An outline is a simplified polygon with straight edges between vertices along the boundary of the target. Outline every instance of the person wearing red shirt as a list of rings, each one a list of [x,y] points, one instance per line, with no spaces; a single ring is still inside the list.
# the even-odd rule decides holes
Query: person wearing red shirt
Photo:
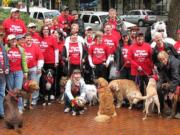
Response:
[[[22,89],[23,79],[27,79],[28,68],[27,65],[24,49],[20,46],[17,45],[17,43],[16,36],[13,34],[9,34],[7,38],[8,40],[8,44],[6,46],[7,55],[9,59],[10,71],[7,77],[7,81],[8,89],[11,90],[19,89],[20,90]],[[22,113],[23,113],[23,105],[22,98],[19,98],[18,103],[19,112]]]
[[[65,67],[68,69],[68,75],[72,75],[71,74],[74,69],[81,69],[81,68],[83,65],[85,61],[86,53],[85,51],[82,43],[78,41],[78,35],[76,34],[72,34],[70,37],[70,41],[66,43],[64,49],[63,48],[63,53],[62,55],[64,63],[67,63],[65,64],[69,67]]]
[[[128,59],[128,53],[131,45],[128,32],[126,31],[125,30],[122,34],[122,42],[120,44],[120,54],[123,55],[119,57],[121,57],[120,62],[120,78],[123,79],[132,79],[131,74],[131,65],[129,60]]]
[[[39,46],[41,41],[41,37],[37,31],[35,30],[37,30],[36,27],[37,27],[36,24],[32,23],[29,23],[27,27],[28,27],[28,31],[31,35],[32,39],[32,43],[38,45]]]
[[[69,8],[66,6],[65,5],[62,9],[62,11],[60,15],[58,17],[58,23],[60,28],[64,30],[62,31],[65,31],[67,34],[68,36],[70,34],[70,30],[73,19],[74,18],[70,15],[69,14]]]
[[[42,39],[40,45],[40,49],[43,54],[44,60],[44,66],[43,68],[45,71],[49,69],[52,69],[54,72],[54,74],[59,63],[59,50],[57,48],[57,42],[55,38],[51,35],[50,36],[50,31],[49,27],[45,26],[43,26],[41,30]],[[53,82],[53,86],[51,88],[51,99],[54,99],[55,94],[54,87],[55,89],[55,85]],[[45,74],[41,75],[44,76],[44,75]],[[55,73],[54,76],[55,78]]]
[[[39,84],[39,80],[41,75],[41,70],[43,66],[44,62],[44,60],[42,52],[40,51],[40,47],[35,44],[33,44],[31,34],[29,33],[28,32],[25,36],[26,44],[23,45],[25,46],[23,46],[25,50],[26,58],[29,71],[28,74],[28,79],[30,80],[34,80],[38,82]],[[33,91],[32,98],[32,103],[30,104],[36,105],[39,95],[39,91],[35,91],[34,93]]]
[[[15,8],[12,8],[11,11],[10,17],[4,20],[3,25],[3,26],[5,30],[5,43],[7,43],[7,36],[10,34],[16,34],[14,35],[25,34],[27,32],[26,27],[24,21],[20,19],[20,16],[19,9]]]
[[[137,32],[136,43],[132,44],[130,48],[129,47],[128,58],[130,60],[131,66],[131,74],[133,77],[133,81],[134,79],[139,86],[140,84],[140,89],[142,94],[144,95],[144,83],[147,84],[148,82],[148,76],[152,74],[153,65],[152,58],[152,50],[149,44],[145,42],[144,41],[144,37],[143,33],[139,32],[138,34]]]
[[[87,26],[85,29],[85,39],[84,37],[85,41],[85,45],[86,43],[88,50],[93,44],[94,46],[95,41],[94,43],[94,33],[93,35],[92,27],[91,26]]]
[[[89,63],[91,67],[94,71],[95,75],[96,78],[101,77],[106,78],[107,80],[106,64],[106,63],[108,56],[108,48],[103,42],[103,33],[99,31],[96,32],[95,44],[91,46],[90,45],[89,51],[89,55],[88,57]]]
[[[174,47],[179,55],[180,53],[180,29],[178,30],[177,31],[177,37],[178,41],[175,43]]]

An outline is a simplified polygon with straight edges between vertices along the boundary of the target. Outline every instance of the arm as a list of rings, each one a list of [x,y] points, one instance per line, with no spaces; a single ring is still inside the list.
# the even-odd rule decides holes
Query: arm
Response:
[[[68,80],[65,87],[65,92],[70,100],[73,100],[74,98],[71,92],[71,80]]]

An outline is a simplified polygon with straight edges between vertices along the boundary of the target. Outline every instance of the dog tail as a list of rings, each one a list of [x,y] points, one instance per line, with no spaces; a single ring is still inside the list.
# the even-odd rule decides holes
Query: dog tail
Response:
[[[111,117],[107,115],[99,115],[97,116],[93,119],[97,122],[108,122],[109,121]]]
[[[15,125],[14,127],[15,131],[19,134],[22,134],[22,132],[18,125]]]
[[[145,100],[154,96],[156,94],[151,94],[153,95],[141,96],[135,96],[133,97],[141,100]]]

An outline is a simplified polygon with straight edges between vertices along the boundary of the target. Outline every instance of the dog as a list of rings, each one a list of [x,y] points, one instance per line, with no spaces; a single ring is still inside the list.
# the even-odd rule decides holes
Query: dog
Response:
[[[64,96],[65,86],[68,80],[68,77],[66,76],[62,76],[59,82],[60,90],[60,94],[59,103],[64,104]]]
[[[140,99],[133,97],[136,96],[141,97],[142,95],[138,87],[135,83],[134,81],[125,79],[117,79],[119,80],[114,80],[109,83],[108,87],[112,92],[114,96],[117,100],[116,108],[120,108],[122,105],[123,99],[127,98],[128,99],[130,104],[129,109],[132,109],[132,105],[135,104],[137,104],[140,100]]]
[[[17,91],[10,90],[12,91],[8,91],[8,93],[5,97],[4,101],[3,105],[4,103],[4,108],[5,118],[4,116],[5,123],[7,128],[12,129],[14,128],[16,131],[16,132],[21,133],[21,130],[20,129],[23,125],[23,118],[21,114],[19,113],[18,106],[18,99],[19,97],[17,93],[15,92]]]
[[[95,85],[87,84],[84,86],[86,87],[85,90],[86,96],[86,100],[89,104],[89,106],[96,105],[98,103],[97,90]]]
[[[30,80],[26,81],[23,85],[23,89],[21,90],[16,90],[16,92],[18,95],[19,96],[24,98],[22,99],[27,99],[28,101],[27,109],[28,108],[29,109],[33,109],[32,104],[31,106],[32,100],[32,93],[35,91],[39,90],[39,85],[37,81],[33,80]]]
[[[145,111],[145,117],[143,117],[143,120],[147,119],[148,113],[149,115],[149,110],[150,104],[156,104],[158,111],[158,115],[161,116],[160,108],[160,104],[157,92],[157,84],[155,79],[151,77],[149,80],[148,84],[146,88],[146,96],[140,97],[139,99],[145,100],[145,107],[143,111],[144,113]]]
[[[49,70],[44,71],[43,78],[43,87],[42,85],[43,89],[42,91],[43,95],[43,100],[44,100],[42,105],[44,106],[49,105],[51,105],[51,98],[52,90],[51,90],[54,83],[54,79],[53,74],[54,76],[54,71],[51,69],[47,69]]]
[[[97,84],[98,89],[97,89],[99,97],[99,109],[97,113],[97,116],[94,118],[96,122],[105,122],[109,121],[111,117],[113,117],[117,116],[117,114],[115,110],[114,101],[114,99],[112,93],[110,89],[108,89],[108,82],[103,78],[97,78],[99,79],[95,80],[96,86]]]
[[[74,111],[74,115],[79,115],[84,113],[84,109],[86,104],[86,100],[83,98],[79,96],[78,96],[72,101],[71,105],[72,103],[72,110]]]

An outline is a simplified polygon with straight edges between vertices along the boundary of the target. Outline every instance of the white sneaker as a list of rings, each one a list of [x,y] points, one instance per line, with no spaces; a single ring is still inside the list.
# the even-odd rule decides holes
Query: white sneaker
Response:
[[[37,104],[36,101],[33,100],[31,103],[31,105],[35,106]]]
[[[19,110],[19,113],[22,114],[23,114],[23,110]]]
[[[72,116],[76,116],[76,112],[74,111],[72,111]]]
[[[50,101],[49,103],[48,101],[48,105],[51,105]]]
[[[46,102],[45,102],[41,105],[46,106]]]
[[[83,113],[84,115],[84,112],[86,111],[82,110],[78,112],[82,115]]]
[[[51,100],[54,100],[55,98],[54,94],[53,96],[52,94],[50,97]]]
[[[70,108],[66,107],[68,108],[65,108],[64,113],[66,113],[70,112]]]

